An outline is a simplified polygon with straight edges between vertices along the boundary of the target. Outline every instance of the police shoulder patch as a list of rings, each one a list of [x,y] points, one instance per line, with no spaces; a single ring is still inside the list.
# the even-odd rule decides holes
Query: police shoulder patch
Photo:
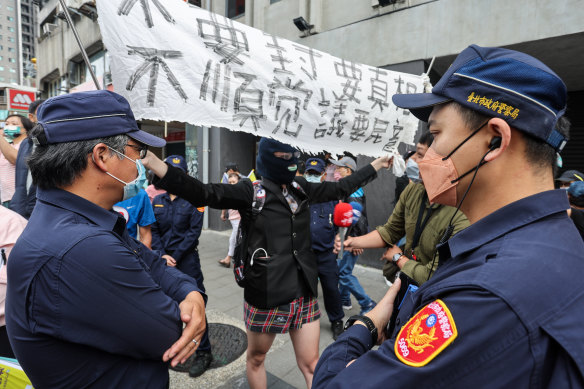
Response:
[[[394,348],[397,358],[407,365],[416,367],[420,367],[426,365],[448,346],[457,336],[457,331],[454,320],[449,310],[443,301],[438,299],[427,305],[419,311],[403,326],[398,335],[395,342]]]
[[[202,213],[204,213],[205,207],[197,207],[197,210]]]

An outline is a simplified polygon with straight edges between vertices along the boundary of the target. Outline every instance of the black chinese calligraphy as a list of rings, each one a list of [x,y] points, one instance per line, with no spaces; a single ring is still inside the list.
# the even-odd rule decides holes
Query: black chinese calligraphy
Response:
[[[286,68],[286,64],[292,63],[292,60],[283,56],[287,49],[279,44],[276,36],[270,34],[264,33],[265,36],[269,36],[272,42],[267,42],[266,47],[275,51],[277,54],[271,54],[271,61],[275,63],[280,66],[272,70],[276,73],[282,73],[291,75],[294,73]]]
[[[382,113],[383,112],[383,108],[388,106],[387,100],[388,96],[388,84],[386,81],[379,78],[382,75],[387,75],[387,72],[382,70],[379,68],[370,68],[368,69],[374,73],[374,78],[370,78],[371,84],[371,95],[367,98],[374,103],[371,106],[372,111],[377,105]]]
[[[123,0],[120,5],[118,9],[118,15],[128,16],[131,11],[138,0]],[[145,16],[145,20],[148,27],[151,28],[154,26],[150,9],[149,0],[139,0],[143,10]],[[175,21],[165,7],[161,4],[159,0],[151,0],[152,2],[162,15],[166,21],[174,24]]]
[[[323,54],[311,48],[306,47],[293,44],[293,47],[298,51],[303,53],[308,54],[308,60],[310,64],[310,72],[301,65],[301,70],[312,80],[317,80],[317,72],[315,58],[320,58]],[[304,57],[299,57],[299,60],[305,64],[308,62]]]
[[[242,127],[249,118],[251,120],[255,131],[257,131],[260,127],[260,119],[264,120],[266,117],[263,111],[263,91],[259,89],[249,87],[252,81],[257,80],[257,76],[251,74],[239,72],[233,72],[234,76],[237,78],[241,78],[245,81],[235,90],[234,111],[233,120],[240,120],[240,127]]]
[[[211,77],[213,77],[213,82],[211,92],[211,99],[213,103],[216,103],[216,99],[219,92],[219,83],[221,79],[221,63],[216,63],[213,72],[211,71],[212,65],[212,60],[208,60],[206,66],[205,72],[200,90],[200,94],[199,98],[205,101],[207,100],[208,88]],[[220,109],[225,112],[227,111],[230,91],[231,69],[229,65],[223,65],[224,70],[222,95]]]
[[[185,102],[188,98],[178,80],[174,75],[168,65],[166,64],[165,59],[169,59],[182,58],[182,53],[178,51],[166,50],[159,50],[152,48],[128,46],[128,55],[136,55],[140,56],[144,59],[144,63],[138,67],[128,80],[126,87],[127,91],[132,91],[140,79],[150,70],[150,75],[147,96],[147,101],[150,106],[153,106],[155,101],[156,87],[158,79],[159,68],[162,68],[169,82],[174,89]]]
[[[360,105],[360,100],[356,96],[357,92],[362,91],[359,87],[359,83],[362,79],[362,72],[354,62],[342,60],[339,62],[334,63],[336,74],[341,77],[345,78],[345,83],[340,85],[344,86],[340,96],[333,92],[334,97],[338,101],[353,101]]]
[[[244,62],[241,56],[248,56],[249,47],[246,34],[244,31],[235,28],[232,21],[229,19],[225,20],[227,24],[218,22],[216,14],[209,13],[211,20],[197,18],[199,35],[205,42],[206,47],[211,49],[222,58],[220,62],[227,64],[232,62],[242,66]]]
[[[314,91],[304,87],[304,83],[301,79],[293,86],[291,78],[286,78],[285,82],[274,76],[274,82],[269,84],[269,106],[276,106],[275,120],[279,122],[272,132],[277,133],[284,122],[284,133],[292,136],[297,137],[301,129],[302,125],[298,125],[295,130],[290,130],[289,127],[291,117],[296,124],[299,117],[301,108],[305,110],[308,106],[310,100]],[[282,116],[279,114],[287,104],[291,103],[294,106],[286,108]],[[294,113],[292,116],[292,109]]]
[[[374,123],[371,135],[364,140],[365,143],[371,140],[372,140],[372,143],[380,143],[382,140],[383,135],[385,135],[389,126],[389,121],[382,120],[377,118],[374,118]]]
[[[404,128],[403,126],[399,124],[399,120],[396,119],[396,123],[393,127],[393,133],[391,137],[388,142],[384,145],[383,150],[383,151],[390,152],[395,149],[397,145],[400,141],[399,137]]]

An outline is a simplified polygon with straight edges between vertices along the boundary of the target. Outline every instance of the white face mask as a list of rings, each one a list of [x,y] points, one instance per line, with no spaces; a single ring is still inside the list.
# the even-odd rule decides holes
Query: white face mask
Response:
[[[143,186],[145,178],[145,168],[142,163],[140,159],[134,160],[114,149],[108,146],[109,149],[124,157],[128,159],[136,164],[137,172],[138,173],[136,178],[130,182],[126,182],[116,177],[108,172],[105,173],[118,181],[124,184],[124,192],[123,196],[122,201],[133,197],[137,195],[139,191]]]
[[[306,173],[305,178],[308,182],[315,183],[321,183],[321,177],[323,176],[317,175],[313,175],[307,174]]]

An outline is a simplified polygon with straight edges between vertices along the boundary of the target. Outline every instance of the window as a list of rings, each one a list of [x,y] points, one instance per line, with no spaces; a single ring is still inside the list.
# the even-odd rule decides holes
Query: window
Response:
[[[7,16],[7,20],[10,21],[14,21],[14,17],[10,16]]]
[[[14,8],[12,6],[8,6],[6,7],[8,11],[14,11]]]
[[[7,27],[8,31],[12,32],[16,32],[15,31],[14,27],[8,27],[8,29]]]
[[[0,77],[0,82],[4,82],[5,80],[5,78],[4,77]]]
[[[9,47],[8,50],[8,52],[15,52],[16,51],[13,47]]]
[[[226,4],[227,12],[227,17],[230,18],[234,18],[244,14],[245,12],[245,0],[227,0],[227,6]]]
[[[15,38],[13,37],[8,37],[8,41],[14,43],[15,42]]]
[[[0,71],[4,71],[4,67],[2,66],[0,66]]]
[[[188,3],[196,6],[201,7],[201,0],[188,0]]]
[[[17,80],[13,78],[10,78],[10,83],[17,83]]]
[[[9,68],[9,72],[12,73],[16,73],[16,70],[12,68]]]
[[[281,1],[279,0],[270,0],[270,4],[272,4]]]
[[[12,63],[16,63],[16,60],[13,58],[8,58],[8,61]]]
[[[3,60],[3,56],[0,56],[0,61]]]

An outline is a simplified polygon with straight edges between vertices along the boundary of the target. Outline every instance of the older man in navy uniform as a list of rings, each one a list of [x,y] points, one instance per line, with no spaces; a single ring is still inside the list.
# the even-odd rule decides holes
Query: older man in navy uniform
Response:
[[[90,91],[55,97],[44,102],[38,112],[39,123],[29,135],[37,145],[28,161],[33,180],[38,185],[37,202],[26,228],[13,249],[9,266],[6,314],[8,335],[17,358],[35,388],[168,388],[168,361],[175,365],[193,355],[205,329],[204,296],[192,278],[165,264],[161,258],[128,235],[124,218],[111,208],[136,184],[140,160],[146,153],[146,145],[161,147],[164,141],[138,129],[128,102],[121,96],[109,91]]]
[[[557,154],[565,144],[568,125],[562,117],[566,108],[567,87],[554,72],[533,57],[511,50],[471,45],[461,53],[429,94],[394,95],[393,100],[398,107],[409,109],[418,118],[427,122],[435,140],[419,165],[430,201],[460,207],[472,225],[449,240],[447,233],[440,248],[440,266],[434,277],[413,293],[405,293],[405,298],[395,301],[401,283],[397,281],[378,305],[363,317],[353,317],[348,320],[348,329],[322,355],[315,371],[313,388],[434,387],[551,388],[584,387],[584,291],[581,280],[584,269],[584,245],[566,211],[569,207],[566,192],[554,190],[554,167]],[[383,333],[395,306],[401,304],[393,333]],[[369,351],[374,344],[380,342],[379,351]]]

